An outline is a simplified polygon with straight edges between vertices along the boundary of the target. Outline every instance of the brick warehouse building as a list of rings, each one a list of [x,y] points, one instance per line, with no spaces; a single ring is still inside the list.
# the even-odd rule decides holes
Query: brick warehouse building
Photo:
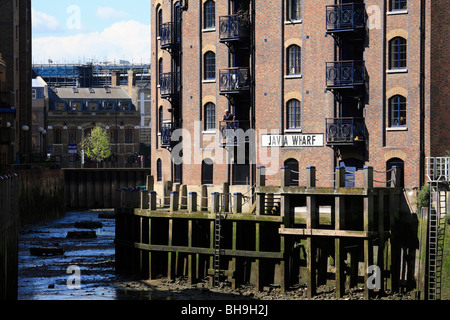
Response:
[[[281,166],[287,166],[293,170],[293,182],[302,184],[307,166],[316,166],[318,186],[332,186],[330,175],[336,166],[346,166],[347,186],[358,185],[362,179],[361,168],[371,165],[376,171],[375,186],[385,186],[389,181],[389,170],[393,165],[403,168],[402,181],[405,188],[417,188],[424,182],[425,156],[442,156],[449,150],[448,69],[448,17],[443,9],[446,2],[438,0],[340,1],[317,1],[307,0],[265,1],[237,0],[167,1],[152,1],[152,80],[152,119],[156,120],[152,128],[152,172],[157,182],[169,181],[192,185],[229,183],[233,185],[253,185],[256,180],[256,166],[275,167],[267,173],[268,184],[279,184]],[[245,145],[245,163],[232,156],[235,145],[225,142],[237,129],[254,129],[255,135],[237,146]],[[171,151],[178,151],[172,132],[183,127],[183,164],[175,164],[171,159]],[[221,122],[225,108],[235,115],[235,121]],[[218,140],[220,148],[210,147]]]

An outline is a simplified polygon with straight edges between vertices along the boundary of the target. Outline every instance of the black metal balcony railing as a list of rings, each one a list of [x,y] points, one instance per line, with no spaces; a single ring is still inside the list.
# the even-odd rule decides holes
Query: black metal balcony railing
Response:
[[[353,145],[359,142],[365,141],[366,134],[366,130],[364,118],[332,118],[330,119],[326,119],[326,132],[327,144],[332,145]]]
[[[232,144],[234,145],[240,142],[248,141],[248,137],[245,132],[250,128],[250,121],[235,121],[223,121],[219,122],[219,127],[221,142],[228,145]]]
[[[350,61],[346,61],[326,62],[326,83],[328,88],[337,87],[348,87],[360,85],[363,85],[365,80],[365,65],[364,61],[348,60]]]
[[[171,146],[171,140],[172,134],[174,130],[174,124],[172,123],[162,123],[160,127],[161,139],[161,146],[163,147],[167,147]]]
[[[161,25],[160,32],[160,40],[161,48],[165,49],[166,48],[171,48],[179,44],[180,40],[180,32],[179,23],[172,22],[168,22]]]
[[[168,73],[165,73],[160,75],[160,92],[162,97],[165,98],[170,97],[172,98],[176,96],[180,91],[180,73],[178,72],[172,72]]]
[[[219,33],[220,41],[224,42],[229,41],[235,41],[240,40],[249,36],[249,21],[237,14],[232,15],[224,16],[219,17]]]
[[[332,5],[326,6],[326,21],[327,31],[332,32],[346,31],[353,30],[365,27],[366,18],[365,17],[365,4],[349,3],[348,4]]]
[[[223,69],[219,71],[219,85],[221,93],[237,93],[251,89],[250,88],[250,83],[249,68],[231,68],[227,69]]]

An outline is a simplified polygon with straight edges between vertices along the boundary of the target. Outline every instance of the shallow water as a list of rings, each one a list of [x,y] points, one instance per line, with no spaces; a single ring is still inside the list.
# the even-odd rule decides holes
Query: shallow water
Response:
[[[69,212],[63,218],[22,228],[19,237],[19,257],[18,300],[109,300],[150,299],[147,296],[117,288],[114,284],[118,279],[115,273],[114,263],[115,255],[114,241],[115,235],[115,219],[102,219],[98,217],[99,212]],[[95,229],[98,238],[88,239],[70,239],[66,238],[68,231],[80,231],[89,229],[76,229],[73,224],[78,221],[99,221],[103,223],[103,228]],[[56,247],[64,248],[64,255],[56,256],[31,256],[30,247]]]

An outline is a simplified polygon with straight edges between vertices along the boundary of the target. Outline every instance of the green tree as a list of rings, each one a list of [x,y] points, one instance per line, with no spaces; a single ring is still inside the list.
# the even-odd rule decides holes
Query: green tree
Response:
[[[93,161],[97,162],[97,168],[99,163],[110,157],[111,155],[110,141],[106,130],[98,126],[96,126],[87,137],[82,140],[80,150],[84,151],[85,156]]]

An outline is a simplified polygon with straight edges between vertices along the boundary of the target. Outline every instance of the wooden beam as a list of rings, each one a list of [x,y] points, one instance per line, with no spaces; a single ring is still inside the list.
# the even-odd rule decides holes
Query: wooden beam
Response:
[[[369,238],[375,236],[378,232],[370,231],[365,231],[343,230],[316,229],[310,229],[306,228],[304,229],[298,228],[300,229],[292,228],[284,228],[283,226],[279,228],[279,234],[288,235],[307,236],[305,237],[316,236],[341,237]]]

